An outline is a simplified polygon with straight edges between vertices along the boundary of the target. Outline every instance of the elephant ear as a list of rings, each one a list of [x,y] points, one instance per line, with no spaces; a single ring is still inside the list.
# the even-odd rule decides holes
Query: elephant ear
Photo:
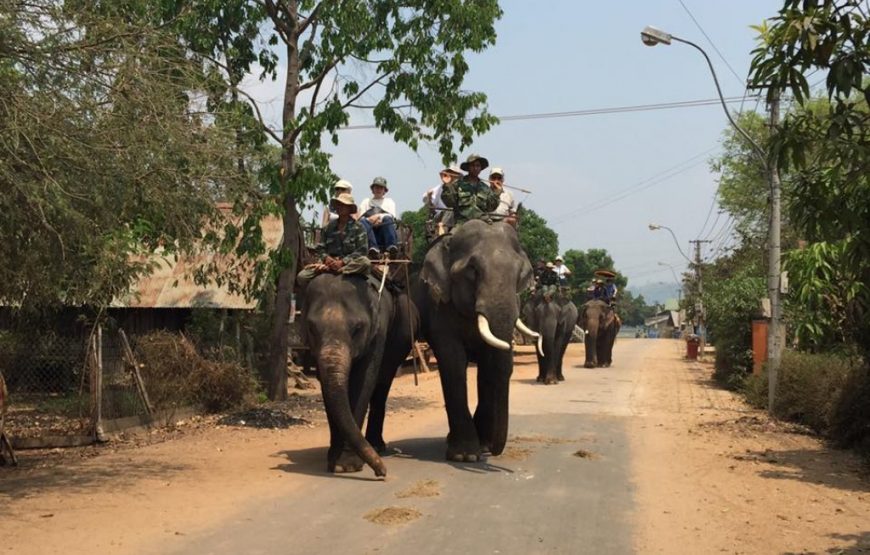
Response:
[[[443,240],[433,246],[426,255],[420,275],[420,279],[427,284],[431,295],[434,300],[439,303],[448,303],[450,299],[450,273],[449,252],[445,241]]]

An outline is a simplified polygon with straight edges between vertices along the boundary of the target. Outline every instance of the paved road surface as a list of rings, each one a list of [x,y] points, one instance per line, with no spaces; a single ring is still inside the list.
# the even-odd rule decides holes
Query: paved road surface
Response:
[[[556,386],[540,386],[531,379],[531,356],[520,357],[511,392],[511,439],[505,454],[478,464],[447,463],[443,458],[446,419],[433,419],[408,437],[391,438],[391,445],[401,452],[386,459],[391,477],[384,483],[372,480],[370,471],[347,476],[328,476],[323,473],[324,447],[286,453],[287,463],[275,470],[307,474],[306,485],[291,496],[264,501],[253,499],[233,517],[204,534],[193,537],[176,553],[439,553],[630,553],[632,544],[630,521],[632,494],[625,423],[632,413],[632,400],[645,357],[654,342],[629,340],[620,342],[614,369],[581,369],[582,346],[572,344],[566,383]],[[374,524],[363,518],[368,512],[388,507],[412,508],[422,514],[416,520],[393,526]],[[396,494],[423,480],[437,481],[440,496],[397,498]]]

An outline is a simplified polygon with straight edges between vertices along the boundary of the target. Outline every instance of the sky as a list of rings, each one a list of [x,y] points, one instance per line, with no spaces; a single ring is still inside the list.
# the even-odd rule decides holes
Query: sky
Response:
[[[674,280],[670,264],[678,275],[688,265],[667,230],[650,231],[650,222],[671,228],[682,251],[691,257],[689,239],[714,239],[701,251],[706,260],[721,252],[729,221],[727,215],[718,216],[714,200],[717,184],[707,161],[719,152],[722,133],[728,124],[721,105],[501,122],[458,156],[460,161],[477,152],[505,171],[505,183],[533,191],[529,194],[515,193],[516,199],[542,216],[559,235],[559,250],[607,248],[618,270],[629,277],[629,287]],[[686,45],[644,47],[639,32],[648,24],[698,44],[710,54],[725,96],[741,98],[757,34],[749,27],[775,15],[782,0],[681,0],[631,0],[607,3],[584,0],[549,0],[542,2],[507,0],[500,3],[505,15],[496,24],[498,40],[488,51],[467,56],[470,68],[464,89],[486,92],[491,113],[501,116],[564,112],[717,98],[714,82],[701,53]],[[366,197],[373,176],[385,176],[400,211],[419,209],[424,191],[437,184],[441,160],[435,145],[423,145],[415,152],[372,129],[341,131],[339,146],[326,143],[335,173],[353,183],[357,202]],[[250,83],[247,90],[259,101],[267,118],[277,122],[283,85],[279,82]],[[749,97],[742,104],[744,110],[764,110],[764,105]],[[350,125],[371,123],[367,115],[354,114]],[[740,102],[728,105],[734,111],[741,108]]]

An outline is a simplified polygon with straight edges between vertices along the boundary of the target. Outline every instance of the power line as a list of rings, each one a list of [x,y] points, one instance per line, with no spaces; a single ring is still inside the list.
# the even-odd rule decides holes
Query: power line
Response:
[[[534,113],[517,115],[497,116],[501,122],[544,119],[552,119],[622,113],[641,112],[661,110],[708,106],[720,104],[720,98],[673,102],[609,107],[559,112]],[[352,125],[341,128],[340,130],[378,129],[376,125],[365,124],[363,125]],[[725,97],[725,103],[742,103],[743,97]]]
[[[716,205],[718,197],[718,188],[714,191],[714,195],[704,223],[701,229],[696,236],[701,237],[709,222],[713,209]]]
[[[557,224],[573,217],[589,213],[614,203],[628,196],[674,177],[707,161],[702,158],[719,147],[716,145],[650,177],[644,179],[616,193],[589,205],[578,208],[555,218],[552,223]]]
[[[745,86],[745,82],[737,73],[725,58],[711,38],[706,32],[692,13],[683,1],[684,0],[677,0],[707,40],[720,58],[739,82]]]

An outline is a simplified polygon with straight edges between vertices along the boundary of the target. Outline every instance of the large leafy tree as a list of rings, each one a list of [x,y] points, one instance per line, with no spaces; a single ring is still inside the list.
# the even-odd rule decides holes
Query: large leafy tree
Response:
[[[206,222],[215,215],[215,193],[241,177],[225,153],[232,151],[233,134],[218,122],[208,121],[192,100],[204,84],[199,67],[185,57],[174,35],[158,25],[146,9],[106,10],[92,3],[37,0],[24,3],[0,2],[0,210],[4,214],[0,221],[0,300],[27,308],[63,304],[103,305],[125,290],[149,265],[130,255],[188,248],[197,241]]]
[[[523,207],[520,213],[520,221],[518,227],[518,233],[521,245],[533,265],[540,259],[551,261],[558,255],[558,234],[550,228],[545,220],[533,210]]]
[[[772,138],[772,151],[781,167],[790,173],[791,191],[788,206],[791,220],[803,238],[815,243],[830,243],[829,253],[838,253],[838,262],[857,285],[847,311],[857,344],[866,348],[870,343],[870,246],[870,117],[867,106],[870,99],[870,24],[866,4],[859,0],[785,0],[779,14],[760,27],[761,43],[754,53],[750,76],[752,83],[769,87],[770,95],[789,90],[799,105],[805,106],[811,102],[808,75],[823,71],[829,102],[823,108],[797,110],[787,116]]]
[[[240,69],[251,70],[253,60],[259,60],[263,78],[279,79],[283,84],[283,103],[281,127],[275,129],[260,118],[260,130],[281,147],[281,163],[266,171],[271,183],[267,197],[255,201],[260,208],[273,210],[284,219],[284,245],[271,256],[271,276],[276,282],[269,368],[271,372],[270,397],[286,397],[287,316],[301,249],[300,210],[308,201],[324,201],[330,178],[328,152],[322,141],[339,142],[338,130],[349,123],[352,110],[367,110],[380,130],[415,150],[422,142],[435,142],[445,162],[455,159],[456,150],[469,146],[474,135],[484,132],[497,120],[485,111],[485,95],[461,88],[468,70],[465,52],[483,50],[495,42],[494,22],[502,13],[496,1],[362,0],[329,1],[301,0],[232,0],[231,18],[215,0],[178,0],[172,3],[176,14],[194,21],[188,25],[190,50],[204,65],[218,68],[226,64],[219,52],[230,52],[221,43],[233,43],[232,53]],[[262,112],[236,81],[224,79],[229,96],[247,101],[255,117]],[[234,40],[253,26],[261,29],[267,38],[261,43],[254,40]],[[210,31],[213,23],[222,28],[218,35]]]

